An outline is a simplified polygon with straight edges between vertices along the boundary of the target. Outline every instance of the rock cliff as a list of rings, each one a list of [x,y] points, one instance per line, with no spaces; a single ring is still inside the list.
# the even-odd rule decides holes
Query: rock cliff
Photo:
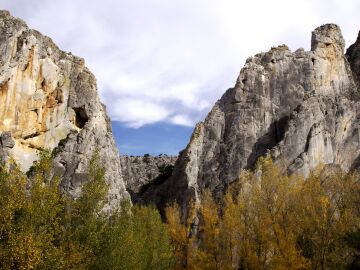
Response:
[[[330,164],[340,167],[346,171],[358,168],[360,164],[360,138],[359,134],[360,112],[359,92],[360,64],[360,37],[344,56],[344,40],[338,25],[328,24],[313,30],[310,52],[299,49],[292,53],[286,45],[277,46],[265,53],[261,53],[247,59],[234,87],[228,90],[215,105],[204,121],[198,124],[187,147],[181,154],[175,166],[174,173],[162,186],[150,190],[143,196],[147,201],[156,203],[160,208],[173,199],[185,206],[191,198],[198,202],[204,189],[221,192],[227,184],[236,180],[243,169],[252,168],[259,156],[270,155],[277,162],[284,164],[290,173],[300,173],[305,175],[319,164]]]
[[[359,90],[360,82],[360,31],[357,38],[357,39],[355,43],[349,47],[346,53],[347,58],[350,63],[354,78],[356,81]]]
[[[169,156],[165,155],[153,156],[146,154],[143,156],[120,156],[121,168],[126,188],[132,197],[133,201],[137,201],[142,192],[149,186],[150,186],[160,178],[162,177],[171,175],[177,156]]]
[[[197,124],[187,147],[181,153],[175,164],[174,171],[162,173],[164,166],[174,164],[176,157],[122,157],[121,161],[112,135],[111,126],[104,107],[98,98],[95,78],[86,67],[83,59],[62,51],[47,37],[34,30],[29,29],[24,22],[12,17],[7,11],[0,11],[0,159],[4,162],[11,158],[18,162],[25,173],[37,159],[38,151],[45,148],[56,151],[55,166],[56,172],[62,176],[62,188],[74,196],[79,193],[81,184],[86,177],[85,170],[90,157],[95,150],[99,151],[101,162],[107,169],[106,179],[110,185],[110,197],[113,204],[123,197],[128,197],[125,185],[132,194],[136,194],[136,200],[142,203],[154,203],[160,207],[175,200],[184,206],[191,200],[200,201],[202,190],[209,189],[221,193],[228,184],[236,180],[241,170],[252,168],[260,156],[271,156],[275,161],[284,165],[290,174],[295,173],[307,174],[319,164],[336,166],[346,171],[358,169],[360,165],[360,136],[359,132],[360,114],[360,36],[344,55],[345,43],[339,27],[333,24],[323,25],[312,32],[311,51],[300,49],[293,52],[285,45],[272,48],[267,52],[248,58],[233,88],[228,89],[216,103],[204,121]]]
[[[4,162],[11,156],[21,167],[25,173],[37,158],[38,150],[43,149],[56,150],[57,154],[55,161],[56,172],[62,175],[62,188],[74,196],[78,194],[81,183],[84,179],[87,164],[93,152],[98,149],[101,162],[107,169],[106,178],[110,186],[110,197],[112,204],[124,197],[128,197],[121,174],[121,169],[118,151],[113,139],[110,122],[106,114],[105,106],[101,103],[97,94],[96,79],[86,67],[83,59],[62,51],[47,37],[34,30],[29,29],[24,22],[11,16],[7,11],[0,11],[0,156]]]

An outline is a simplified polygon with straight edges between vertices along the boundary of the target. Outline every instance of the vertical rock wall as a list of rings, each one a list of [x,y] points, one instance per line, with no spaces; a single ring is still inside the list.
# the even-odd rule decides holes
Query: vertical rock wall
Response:
[[[292,53],[285,44],[271,49],[268,53],[261,53],[247,59],[234,87],[228,90],[215,105],[204,121],[198,124],[187,147],[180,156],[175,166],[174,175],[162,186],[148,193],[148,200],[162,207],[169,201],[176,200],[184,206],[191,199],[200,200],[202,190],[209,189],[215,192],[222,192],[228,183],[235,181],[242,170],[252,168],[260,156],[269,155],[288,168],[289,173],[300,173],[305,175],[319,164],[335,165],[347,171],[359,166],[360,143],[359,128],[360,109],[359,90],[356,84],[359,73],[359,40],[350,49],[346,58],[344,54],[344,40],[338,25],[328,24],[315,29],[312,34],[311,51],[306,52],[301,48]]]
[[[85,173],[88,162],[95,150],[99,151],[101,163],[107,168],[106,178],[110,186],[110,196],[112,203],[116,203],[120,198],[128,196],[122,179],[119,155],[112,135],[111,126],[104,107],[98,97],[95,77],[85,66],[84,60],[71,54],[62,51],[47,37],[34,30],[29,29],[24,22],[11,16],[7,11],[0,11],[0,112],[1,154],[3,161],[10,157],[15,159],[25,173],[38,157],[38,151],[42,149],[56,150],[58,154],[55,160],[57,173],[63,176],[62,186],[64,190],[75,196],[79,193],[80,184],[85,180]]]

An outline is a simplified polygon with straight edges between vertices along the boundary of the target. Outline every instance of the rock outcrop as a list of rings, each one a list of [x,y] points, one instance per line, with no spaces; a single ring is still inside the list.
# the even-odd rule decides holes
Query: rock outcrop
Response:
[[[29,29],[24,22],[11,16],[7,11],[0,11],[0,133],[2,133],[0,141],[0,155],[5,162],[11,156],[21,167],[25,173],[37,158],[38,151],[45,148],[51,150],[56,149],[57,155],[55,159],[56,170],[62,177],[62,188],[67,192],[75,196],[79,193],[80,184],[84,179],[87,164],[94,151],[98,149],[101,162],[107,169],[106,178],[110,186],[110,197],[112,204],[124,197],[128,197],[121,175],[121,169],[118,151],[113,139],[110,122],[106,114],[105,106],[101,103],[97,94],[96,79],[86,67],[83,59],[62,51],[47,37],[34,30]]]
[[[151,156],[147,154],[143,156],[120,156],[121,168],[125,185],[127,190],[131,195],[135,196],[142,190],[144,186],[151,184],[156,178],[163,174],[167,173],[171,171],[177,159],[177,156],[166,156],[168,155]]]
[[[354,44],[349,47],[346,53],[347,59],[349,60],[353,74],[354,78],[356,81],[358,85],[358,89],[360,85],[360,31],[357,38],[357,40]]]
[[[346,171],[357,168],[360,164],[360,138],[359,130],[360,116],[359,87],[360,39],[350,48],[346,57],[344,53],[344,40],[338,25],[328,24],[315,29],[312,34],[311,51],[298,50],[292,53],[286,45],[275,47],[266,53],[261,53],[249,58],[240,73],[235,86],[227,91],[215,105],[204,121],[198,124],[186,149],[181,153],[175,167],[173,176],[161,186],[144,195],[149,202],[153,202],[160,207],[172,200],[176,200],[184,206],[191,199],[200,200],[201,192],[206,189],[221,193],[228,183],[235,181],[242,170],[252,168],[260,156],[269,155],[277,162],[284,164],[290,173],[300,173],[305,175],[319,164],[329,164],[338,166]]]
[[[11,149],[15,146],[15,142],[14,141],[11,137],[11,133],[9,132],[3,132],[0,136],[0,162],[6,164],[8,161],[10,154]],[[1,165],[3,165],[2,163]]]

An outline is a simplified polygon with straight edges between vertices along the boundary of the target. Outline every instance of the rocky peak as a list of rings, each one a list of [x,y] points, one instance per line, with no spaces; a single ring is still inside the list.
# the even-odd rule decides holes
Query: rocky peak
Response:
[[[326,24],[317,28],[312,32],[311,45],[311,51],[317,52],[319,55],[321,51],[327,50],[331,50],[335,52],[338,57],[342,57],[344,52],[345,42],[342,35],[341,30],[339,26],[335,24]]]
[[[359,123],[360,113],[359,90],[356,86],[353,74],[358,74],[358,45],[353,46],[348,57],[350,64],[344,55],[344,41],[339,27],[333,24],[327,24],[315,29],[312,34],[311,51],[306,52],[301,48],[292,53],[286,45],[275,47],[265,53],[260,53],[247,59],[234,87],[229,89],[214,106],[204,121],[198,124],[187,147],[179,157],[174,169],[174,175],[160,187],[148,193],[148,200],[154,202],[160,207],[164,205],[164,201],[176,200],[184,206],[191,199],[200,200],[202,191],[209,189],[215,193],[223,191],[227,184],[236,180],[243,169],[252,168],[260,156],[269,155],[276,161],[287,167],[289,173],[297,173],[306,174],[320,164],[337,166],[347,171],[357,167],[360,159]]]
[[[2,160],[13,157],[25,173],[38,157],[38,151],[42,149],[56,150],[55,166],[57,173],[63,177],[62,188],[75,196],[79,193],[81,184],[85,177],[85,171],[88,161],[95,150],[99,151],[101,161],[107,170],[106,178],[110,185],[110,198],[114,203],[121,198],[128,196],[122,179],[119,155],[112,135],[111,126],[104,107],[98,97],[95,77],[86,67],[83,59],[61,50],[47,37],[34,30],[28,28],[24,22],[11,16],[8,11],[0,11],[0,130],[2,140],[5,135],[8,142],[10,137],[13,142],[13,146],[4,148],[2,144]]]
[[[337,25],[331,24],[326,24],[315,29],[312,33],[311,50],[314,54],[312,59],[315,72],[314,77],[315,88],[318,94],[337,95],[347,95],[353,98],[358,98],[358,94],[353,87],[345,89],[340,85],[336,84],[345,82],[346,86],[351,82],[347,80],[349,68],[345,60],[344,53],[345,42],[340,29]]]

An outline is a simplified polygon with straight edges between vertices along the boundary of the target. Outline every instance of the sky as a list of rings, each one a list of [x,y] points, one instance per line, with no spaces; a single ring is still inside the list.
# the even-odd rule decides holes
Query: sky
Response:
[[[348,47],[354,42],[360,29],[360,0],[304,0],[300,1],[282,0],[119,0],[0,0],[0,8],[9,10],[12,14],[25,20],[29,26],[52,38],[61,49],[85,58],[86,64],[96,76],[101,99],[106,105],[113,124],[113,131],[121,153],[137,155],[162,153],[174,155],[186,146],[195,123],[204,119],[217,99],[229,88],[233,86],[242,67],[249,56],[268,50],[273,46],[287,44],[293,51],[300,47],[310,50],[311,31],[324,23],[337,23],[341,28]]]

